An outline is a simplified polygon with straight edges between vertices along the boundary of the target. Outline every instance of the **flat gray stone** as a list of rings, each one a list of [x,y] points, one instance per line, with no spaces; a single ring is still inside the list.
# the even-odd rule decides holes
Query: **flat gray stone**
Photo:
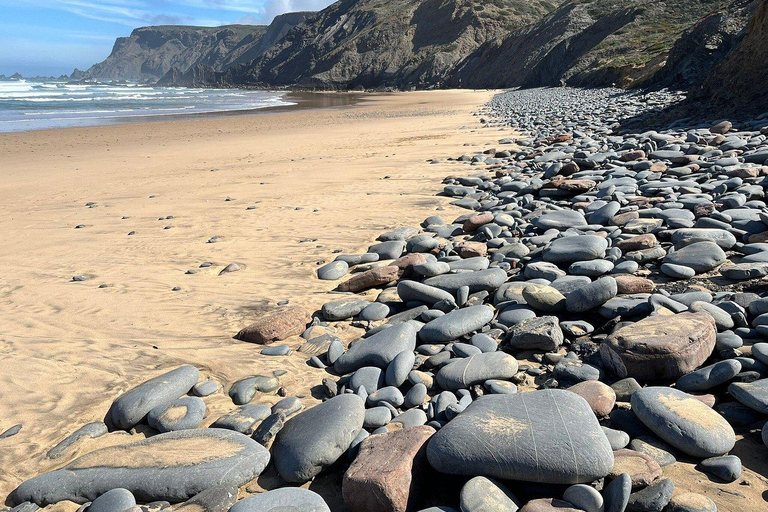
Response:
[[[114,401],[106,415],[107,419],[106,423],[117,429],[128,430],[141,422],[146,415],[154,408],[161,405],[166,405],[187,393],[197,382],[199,378],[199,371],[194,366],[185,365],[151,379],[123,394]]]
[[[563,390],[550,389],[510,395],[486,395],[475,400],[459,415],[438,431],[429,442],[427,453],[430,464],[438,471],[449,474],[470,475],[482,474],[502,479],[558,484],[587,483],[605,476],[612,470],[614,462],[611,447],[588,403],[576,394]]]
[[[481,476],[478,476],[471,479],[462,487],[460,495],[460,506],[462,512],[517,512],[521,505],[521,503],[514,495],[511,491],[495,480]]]
[[[72,446],[77,443],[80,439],[87,438],[96,438],[108,433],[108,429],[105,423],[101,422],[93,422],[85,425],[77,430],[48,451],[46,455],[49,459],[54,459],[59,457]]]
[[[571,264],[578,261],[585,261],[603,258],[608,245],[606,239],[600,236],[594,235],[581,235],[579,236],[567,236],[553,240],[543,251],[543,257],[545,261],[560,264]]]
[[[753,382],[734,382],[729,385],[728,390],[732,397],[744,405],[762,414],[768,415],[768,379],[761,379]]]
[[[432,286],[454,293],[461,287],[465,286],[469,287],[470,294],[480,291],[494,291],[502,285],[507,280],[507,274],[504,270],[495,267],[472,272],[462,272],[455,274],[450,274],[442,275],[426,279],[423,283]]]
[[[149,425],[162,433],[179,430],[194,429],[200,426],[205,416],[206,410],[205,402],[201,398],[194,396],[187,396],[174,401],[167,405],[161,405],[151,410],[147,417]]]
[[[160,434],[138,442],[99,449],[76,459],[63,468],[28,480],[20,485],[11,495],[15,503],[30,501],[42,506],[66,500],[82,503],[93,500],[110,490],[120,487],[128,490],[141,502],[163,501],[175,502],[184,501],[212,486],[223,485],[238,487],[260,475],[270,460],[269,452],[250,438],[234,431],[219,429],[195,429]]]
[[[663,260],[664,264],[669,264],[678,265],[691,268],[698,274],[707,272],[723,264],[727,259],[725,254],[721,248],[713,242],[705,241],[692,243],[667,255]]]
[[[669,387],[649,387],[636,391],[631,398],[632,410],[639,419],[660,438],[672,446],[689,455],[703,458],[723,455],[732,449],[736,441],[734,431],[728,422],[715,411],[687,393]]]
[[[340,374],[350,373],[364,366],[374,366],[385,369],[395,358],[399,354],[404,351],[414,351],[416,344],[416,328],[410,323],[404,322],[382,330],[351,345],[348,351],[339,357],[334,364],[334,370]]]
[[[269,491],[243,499],[230,508],[228,512],[330,512],[330,509],[321,496],[312,491],[303,488],[287,487]]]
[[[92,504],[88,508],[88,512],[121,512],[136,505],[136,500],[132,493],[126,489],[120,488],[115,488],[103,494],[94,500]]]
[[[436,377],[438,385],[444,390],[455,390],[467,388],[472,385],[491,379],[509,380],[518,372],[518,362],[513,356],[500,352],[478,354],[465,358],[461,358],[448,364],[441,368]]]
[[[483,305],[479,305],[460,309],[450,312],[426,324],[419,332],[419,338],[426,343],[441,343],[451,341],[460,337],[478,330],[491,321],[494,315],[494,311],[490,307]]]

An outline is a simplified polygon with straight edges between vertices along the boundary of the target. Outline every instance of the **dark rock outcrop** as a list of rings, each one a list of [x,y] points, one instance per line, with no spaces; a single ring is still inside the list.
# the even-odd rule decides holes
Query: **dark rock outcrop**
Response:
[[[270,26],[242,25],[230,25],[218,27],[169,26],[146,27],[135,29],[129,37],[118,38],[109,57],[85,71],[75,70],[72,79],[87,79],[104,81],[123,80],[153,83],[164,77],[166,85],[172,83],[171,78],[185,77],[187,81],[194,81],[186,76],[188,71],[195,80],[208,79],[204,73],[220,72],[236,65],[252,61],[281,39],[292,28],[305,20],[312,13],[298,12],[277,16]]]

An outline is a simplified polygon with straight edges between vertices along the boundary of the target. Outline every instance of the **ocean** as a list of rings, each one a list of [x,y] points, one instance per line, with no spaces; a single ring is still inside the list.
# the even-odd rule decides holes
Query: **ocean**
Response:
[[[294,104],[285,100],[283,92],[261,91],[234,89],[205,89],[157,87],[126,84],[122,85],[69,83],[62,81],[37,82],[22,80],[0,81],[0,132],[9,132],[66,127],[99,125],[169,116],[250,110]]]

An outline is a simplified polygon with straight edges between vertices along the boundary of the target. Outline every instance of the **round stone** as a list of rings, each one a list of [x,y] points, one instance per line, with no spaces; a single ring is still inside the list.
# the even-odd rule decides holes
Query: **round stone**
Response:
[[[599,381],[584,381],[568,388],[569,391],[577,394],[586,400],[597,417],[601,418],[609,415],[615,405],[616,399],[616,394],[610,386]]]
[[[470,333],[478,330],[491,321],[494,315],[494,311],[486,305],[478,305],[456,310],[446,314],[426,324],[419,332],[419,337],[423,342],[430,343],[439,343],[451,341]]]
[[[631,399],[632,409],[639,419],[651,430],[663,440],[681,451],[692,456],[701,458],[718,456],[726,453],[732,449],[735,443],[735,434],[729,423],[715,411],[695,398],[681,391],[665,387],[647,387],[634,393]]]
[[[533,482],[565,484],[586,483],[607,475],[613,467],[613,451],[588,404],[576,394],[561,390],[550,389],[509,395],[486,395],[475,400],[459,415],[438,431],[428,445],[427,454],[430,464],[441,473],[468,475],[484,474],[496,478]]]
[[[115,488],[103,494],[94,500],[87,510],[90,512],[121,512],[136,505],[136,501],[133,495],[129,490],[121,488]]]
[[[471,479],[463,486],[460,495],[460,506],[462,512],[517,512],[520,506],[520,501],[505,487],[495,480],[480,476]]]
[[[321,496],[312,491],[306,489],[293,487],[276,489],[243,499],[230,508],[228,512],[330,512],[330,509]]]
[[[614,466],[609,476],[615,478],[622,474],[628,474],[631,479],[632,488],[637,489],[645,487],[650,484],[662,475],[662,470],[659,464],[651,457],[643,453],[628,449],[622,449],[614,452],[614,457],[615,461]]]
[[[450,363],[441,368],[436,377],[437,383],[442,389],[449,390],[465,389],[475,384],[481,383],[490,379],[499,379],[504,380],[511,379],[518,371],[518,362],[514,357],[502,352],[492,352],[479,354],[457,360]]]
[[[683,376],[674,384],[676,388],[686,392],[704,391],[720,385],[729,381],[741,372],[742,367],[740,362],[732,359],[728,359],[700,369]]]
[[[287,421],[276,437],[272,449],[273,460],[278,473],[287,482],[306,482],[312,479],[324,469],[334,463],[344,454],[363,425],[365,414],[364,401],[354,394],[345,394],[334,397],[299,414]]]
[[[573,505],[578,509],[588,512],[603,512],[603,496],[593,487],[582,484],[577,484],[567,488],[563,494],[563,500]]]
[[[205,417],[206,409],[205,403],[201,398],[194,396],[189,396],[174,401],[167,405],[161,405],[151,410],[148,414],[147,419],[150,426],[161,432],[169,432],[178,430],[193,429],[199,427]]]
[[[337,280],[345,276],[349,270],[349,266],[347,262],[342,260],[336,260],[324,265],[317,270],[317,275],[320,280]]]

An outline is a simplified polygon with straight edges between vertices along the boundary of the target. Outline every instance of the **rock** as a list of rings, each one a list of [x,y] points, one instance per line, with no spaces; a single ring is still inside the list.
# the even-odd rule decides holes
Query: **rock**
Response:
[[[617,285],[616,280],[612,277],[603,277],[585,286],[578,288],[567,296],[566,301],[566,308],[568,312],[577,313],[585,312],[598,307],[617,295]]]
[[[685,492],[674,495],[667,506],[664,510],[666,512],[717,512],[717,506],[711,499],[698,493]]]
[[[451,341],[460,337],[478,330],[492,320],[495,312],[490,307],[483,305],[479,305],[460,309],[450,312],[427,323],[419,332],[419,337],[423,342],[430,343],[439,343]]]
[[[361,313],[371,302],[355,297],[351,297],[333,301],[323,304],[321,311],[323,318],[329,321],[337,321],[349,319]]]
[[[683,376],[675,382],[675,387],[680,390],[687,392],[704,391],[720,385],[729,381],[741,372],[741,364],[736,360],[731,359],[722,361],[695,371]]]
[[[455,297],[447,291],[436,287],[414,281],[405,280],[399,282],[397,286],[397,291],[400,298],[405,302],[415,301],[416,302],[422,302],[432,307],[436,302],[445,301],[448,303],[455,303]]]
[[[510,395],[492,395],[482,396],[473,402],[459,415],[437,432],[429,443],[427,453],[430,464],[441,473],[471,475],[482,473],[492,477],[533,482],[565,484],[585,483],[607,475],[613,467],[613,452],[594,415],[586,402],[580,397],[567,391],[551,389]]]
[[[375,302],[368,305],[360,314],[360,319],[369,321],[373,322],[383,320],[390,314],[391,310],[389,306],[385,304],[379,302]]]
[[[220,271],[218,275],[220,276],[224,274],[239,271],[241,270],[241,268],[238,264],[234,263],[230,263]]]
[[[630,449],[652,457],[662,468],[677,462],[676,458],[674,454],[675,450],[670,446],[654,436],[639,436],[631,441],[629,445]]]
[[[120,512],[130,508],[136,505],[136,501],[132,493],[126,489],[120,488],[115,488],[101,495],[93,501],[93,503],[88,507],[88,511],[93,512]]]
[[[46,455],[49,459],[54,459],[59,457],[71,447],[79,442],[82,438],[96,438],[108,433],[108,429],[106,424],[102,422],[93,422],[85,425],[74,432],[48,451]]]
[[[654,483],[643,489],[630,495],[626,509],[627,512],[662,512],[670,500],[674,491],[674,483],[668,478],[662,477]]]
[[[411,351],[403,351],[395,357],[391,363],[387,367],[385,375],[385,381],[388,386],[393,386],[398,387],[404,384],[408,377],[409,372],[414,369],[415,359],[415,354]]]
[[[426,279],[424,284],[442,289],[449,292],[454,293],[462,286],[468,286],[471,294],[480,291],[493,291],[500,287],[507,279],[507,275],[505,271],[499,268],[490,268],[488,269],[469,272],[462,272],[455,274],[450,274],[442,275]]]
[[[238,489],[234,487],[224,486],[213,486],[197,494],[193,497],[174,508],[174,512],[226,512],[235,502],[237,498]]]
[[[491,352],[478,354],[452,362],[441,368],[436,377],[438,385],[444,390],[458,390],[492,379],[509,380],[518,372],[518,364],[516,358],[502,352]]]
[[[592,260],[604,257],[607,246],[607,242],[605,238],[595,235],[583,235],[579,236],[568,236],[553,240],[549,246],[544,249],[543,254],[544,260],[550,262],[558,264],[570,264],[577,261],[585,261]]]
[[[270,461],[269,452],[248,437],[233,431],[209,428],[165,433],[138,442],[99,449],[76,459],[63,468],[28,480],[20,485],[11,495],[15,503],[30,501],[42,506],[66,500],[81,503],[93,500],[110,490],[120,487],[128,490],[141,502],[160,500],[174,502],[183,501],[214,485],[240,486],[258,476]]]
[[[632,490],[631,476],[625,473],[619,475],[608,484],[603,491],[604,503],[604,512],[624,512],[630,497]]]
[[[269,448],[271,442],[285,425],[286,418],[287,414],[281,411],[279,412],[275,412],[262,421],[256,428],[251,438],[262,446]]]
[[[614,277],[617,285],[617,294],[628,294],[651,293],[654,291],[655,287],[653,281],[642,277],[627,275],[618,275]]]
[[[128,430],[140,422],[155,407],[168,404],[185,394],[196,384],[199,378],[199,371],[194,366],[185,365],[151,379],[143,383],[120,396],[113,402],[106,416],[108,424],[118,429]]]
[[[248,403],[260,392],[270,393],[276,391],[279,386],[279,381],[276,377],[259,375],[239,380],[232,385],[228,393],[230,397],[235,405],[243,405]]]
[[[299,414],[287,421],[276,437],[272,447],[273,461],[279,475],[288,482],[304,482],[309,481],[344,454],[363,425],[365,410],[363,400],[356,395],[345,394],[334,397]]]
[[[495,480],[481,476],[478,476],[471,479],[462,487],[460,495],[460,506],[462,512],[517,512],[520,506],[519,500],[505,487]]]
[[[731,122],[726,120],[718,123],[710,128],[710,132],[716,134],[724,134],[731,130],[733,126]]]
[[[727,259],[725,254],[721,248],[713,242],[707,241],[693,243],[668,254],[664,259],[664,264],[678,265],[691,268],[698,274],[707,272],[723,264]]]
[[[558,210],[560,211],[547,212],[532,220],[533,224],[541,230],[545,230],[553,228],[563,231],[573,227],[586,226],[587,222],[582,214],[573,210]]]
[[[732,449],[735,443],[735,435],[731,425],[715,411],[690,395],[672,388],[660,387],[648,387],[635,392],[631,399],[632,409],[639,419],[651,430],[663,440],[684,453],[701,458],[718,456],[726,453]]]
[[[768,275],[768,262],[749,262],[745,263],[740,263],[728,266],[724,266],[720,269],[720,273],[728,279],[737,280],[744,280],[760,278]]]
[[[616,395],[614,391],[610,386],[598,381],[584,381],[568,388],[568,391],[575,393],[585,399],[596,416],[600,418],[608,416],[614,407],[616,400]]]
[[[523,320],[510,329],[506,342],[512,350],[524,350],[528,349],[544,351],[554,351],[558,349],[564,340],[562,329],[560,327],[558,318],[553,316],[546,316],[542,317],[527,319]]]
[[[198,382],[192,389],[192,393],[196,396],[201,397],[209,396],[219,390],[219,384],[213,381],[209,381]]]
[[[621,449],[626,447],[630,443],[630,439],[628,434],[620,430],[616,430],[603,426],[602,429],[604,433],[608,439],[614,452]]]
[[[424,484],[427,463],[425,454],[427,441],[436,431],[428,426],[418,426],[397,431],[369,437],[362,442],[358,455],[345,473],[342,485],[342,493],[345,502],[352,512],[404,512],[415,505]]]
[[[373,288],[380,287],[397,281],[400,276],[400,269],[396,266],[391,265],[387,266],[379,267],[367,271],[356,274],[348,280],[338,285],[335,290],[341,292],[351,292],[355,293]]]
[[[699,469],[715,476],[721,480],[728,483],[736,481],[741,476],[742,468],[741,460],[736,455],[728,455],[726,456],[714,457],[706,459],[700,462]]]
[[[569,503],[562,500],[550,498],[541,498],[530,501],[520,509],[520,512],[584,512],[574,507]]]
[[[565,296],[552,286],[547,286],[532,284],[527,286],[523,290],[522,295],[526,303],[535,310],[546,312],[560,312],[566,309],[566,300]]]
[[[349,269],[349,265],[346,261],[340,260],[335,260],[324,265],[317,270],[317,275],[320,280],[337,280],[345,276]]]
[[[222,428],[236,431],[249,436],[252,434],[259,423],[270,415],[271,409],[267,405],[259,404],[247,404],[240,407],[234,411],[219,418],[210,426],[213,428]]]
[[[707,241],[715,243],[720,247],[725,250],[731,249],[737,242],[733,234],[726,230],[722,229],[688,228],[674,230],[672,234],[672,241],[675,247],[683,247],[692,243]]]
[[[629,402],[632,394],[642,388],[636,380],[636,379],[629,377],[618,381],[611,385],[611,387],[616,394],[616,400],[620,402]]]
[[[603,498],[599,492],[593,487],[582,484],[577,484],[567,488],[563,495],[563,500],[573,505],[578,509],[588,512],[603,512]]]
[[[235,335],[235,339],[242,341],[260,344],[267,344],[301,334],[311,320],[311,315],[306,309],[296,306],[285,306],[262,314],[256,321],[244,328]]]
[[[627,474],[630,476],[632,488],[637,489],[643,488],[649,485],[662,475],[662,470],[659,464],[650,456],[630,449],[622,449],[614,452],[615,464],[609,476],[615,478],[622,474]]]
[[[753,382],[734,382],[729,385],[728,390],[732,397],[744,405],[762,414],[768,414],[768,379],[761,379]]]
[[[287,487],[272,490],[243,499],[230,508],[228,512],[331,512],[329,508],[321,496],[310,490],[293,487]]]
[[[676,379],[698,368],[710,355],[714,348],[717,334],[713,318],[705,313],[679,313],[673,317],[665,316],[649,317],[616,330],[600,345],[600,352],[604,366],[623,378],[629,376],[637,379],[649,381],[667,379]]]
[[[669,263],[663,263],[660,268],[663,273],[671,277],[679,279],[688,279],[693,277],[696,275],[696,271],[694,269],[687,266]]]
[[[194,396],[188,396],[176,400],[166,405],[160,405],[154,408],[149,412],[147,417],[149,425],[160,432],[169,432],[178,430],[193,429],[199,427],[205,417],[206,409],[206,405],[201,398]]]
[[[413,325],[407,321],[385,329],[352,344],[347,352],[340,356],[334,364],[334,370],[340,374],[350,373],[364,366],[374,366],[385,369],[395,358],[399,354],[404,351],[414,351],[416,344],[416,331]]]

